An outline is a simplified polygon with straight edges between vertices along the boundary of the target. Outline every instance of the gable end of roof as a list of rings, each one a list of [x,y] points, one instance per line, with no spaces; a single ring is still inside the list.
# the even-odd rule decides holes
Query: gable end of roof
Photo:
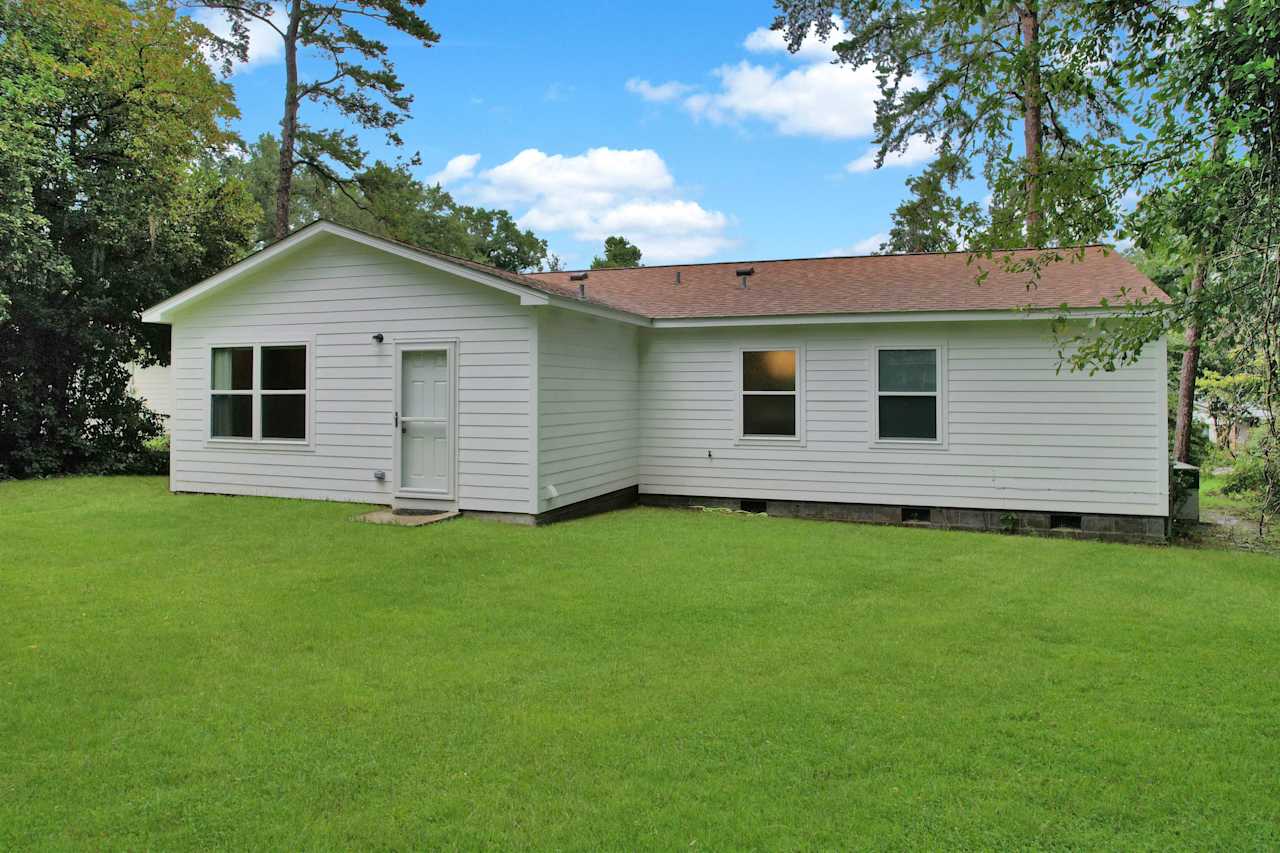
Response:
[[[167,323],[178,310],[200,301],[266,264],[289,256],[319,237],[331,235],[398,256],[514,295],[525,305],[539,305],[571,299],[571,289],[464,259],[416,247],[323,220],[317,220],[210,277],[149,308],[142,315],[142,321],[152,323]],[[589,300],[596,303],[597,310],[613,312],[613,307]],[[641,318],[629,318],[633,322]]]

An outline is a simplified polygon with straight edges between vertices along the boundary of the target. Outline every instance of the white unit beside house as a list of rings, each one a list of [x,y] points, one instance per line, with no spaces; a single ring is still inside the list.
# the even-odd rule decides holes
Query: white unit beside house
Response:
[[[1102,302],[1166,298],[1121,256],[1097,246],[1043,269],[1037,287],[992,262],[983,282],[966,254],[874,256],[516,275],[319,221],[144,313],[145,321],[172,324],[172,490],[376,502],[406,509],[455,509],[525,521],[550,520],[639,500],[667,504],[712,503],[795,515],[887,521],[925,521],[953,527],[1069,527],[1103,535],[1159,539],[1168,513],[1165,342],[1152,343],[1133,366],[1092,376],[1061,369],[1049,321],[1065,306],[1082,320],[1106,314]]]
[[[161,416],[167,429],[168,421],[173,411],[173,398],[172,373],[168,365],[155,365],[144,367],[130,364],[130,373],[129,392],[143,401],[150,410]]]

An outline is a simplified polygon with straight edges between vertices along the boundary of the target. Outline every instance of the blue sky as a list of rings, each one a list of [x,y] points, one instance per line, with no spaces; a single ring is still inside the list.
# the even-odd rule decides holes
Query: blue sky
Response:
[[[853,165],[870,152],[875,83],[868,72],[828,64],[829,50],[817,42],[793,57],[766,31],[775,11],[765,0],[663,4],[476,2],[436,0],[425,7],[425,16],[442,35],[439,45],[425,50],[401,34],[385,34],[396,69],[415,99],[401,151],[387,146],[375,133],[361,136],[371,155],[391,159],[420,152],[419,177],[438,177],[462,201],[506,208],[550,243],[569,266],[586,265],[609,233],[621,233],[640,245],[649,263],[808,256],[873,251],[888,227],[890,213],[904,194],[903,179],[921,169],[929,151],[920,145],[906,160],[876,171]],[[238,129],[247,140],[278,128],[283,76],[276,46],[264,37],[252,46],[253,59],[231,77],[242,114]],[[334,120],[307,103],[303,120],[330,127]]]

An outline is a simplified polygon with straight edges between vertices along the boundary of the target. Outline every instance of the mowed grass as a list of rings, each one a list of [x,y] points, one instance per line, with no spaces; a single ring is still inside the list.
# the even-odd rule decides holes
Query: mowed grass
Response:
[[[0,849],[743,848],[1274,848],[1280,845],[1280,560],[1258,555],[874,527],[641,508],[534,530],[466,519],[413,530],[356,524],[354,505],[168,494],[161,478],[0,483]]]

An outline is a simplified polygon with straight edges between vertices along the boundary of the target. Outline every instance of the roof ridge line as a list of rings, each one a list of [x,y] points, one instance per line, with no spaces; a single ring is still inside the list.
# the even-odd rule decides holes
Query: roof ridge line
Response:
[[[850,255],[831,255],[695,262],[663,264],[643,264],[637,267],[581,268],[530,272],[522,275],[548,275],[587,272],[614,272],[641,269],[659,269],[679,267],[713,266],[722,265],[726,266],[759,263],[779,263],[807,261],[892,258],[951,255],[986,255],[986,250],[976,251],[940,251]],[[1041,247],[1029,247],[990,250],[992,254],[1051,251],[1096,248],[1115,249],[1115,244],[1096,242],[1065,246]]]

